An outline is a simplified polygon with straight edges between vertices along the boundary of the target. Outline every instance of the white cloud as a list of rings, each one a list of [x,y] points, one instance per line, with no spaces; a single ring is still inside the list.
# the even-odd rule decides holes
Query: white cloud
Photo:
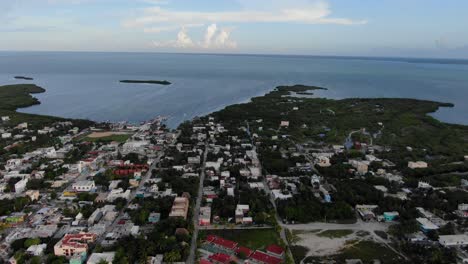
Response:
[[[207,27],[205,32],[204,39],[198,42],[194,42],[188,34],[187,28],[183,27],[181,28],[177,35],[177,40],[167,41],[163,42],[155,41],[153,43],[155,47],[166,48],[174,48],[195,49],[199,50],[206,49],[218,49],[220,50],[237,48],[237,42],[230,40],[230,30],[226,29],[218,29],[217,24],[212,24]]]
[[[194,23],[219,23],[223,22],[228,23],[291,23],[314,24],[334,24],[345,25],[364,24],[368,22],[364,20],[354,20],[346,18],[338,18],[330,17],[331,13],[330,5],[324,1],[314,1],[310,3],[298,5],[292,5],[288,7],[284,6],[270,10],[261,10],[247,9],[236,11],[204,12],[179,11],[164,9],[158,6],[147,8],[141,16],[125,21],[124,25],[128,27],[135,27],[161,23],[185,24]]]
[[[177,39],[175,43],[176,48],[177,47],[184,48],[188,48],[193,46],[194,44],[190,37],[189,37],[187,33],[186,28],[182,28],[177,35]]]
[[[217,25],[215,24],[211,24],[211,25],[207,27],[204,38],[204,43],[202,44],[206,47],[210,47],[212,42],[212,40],[217,31]]]
[[[237,48],[237,44],[236,42],[231,40],[230,37],[230,31],[226,29],[221,29],[217,36],[215,41],[215,45],[218,47],[233,48]]]

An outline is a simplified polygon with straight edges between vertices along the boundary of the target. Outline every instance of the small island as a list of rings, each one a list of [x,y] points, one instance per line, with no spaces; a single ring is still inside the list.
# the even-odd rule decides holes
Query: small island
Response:
[[[169,85],[172,83],[166,80],[120,80],[121,83],[127,83],[144,84],[154,84],[165,85]]]
[[[21,76],[16,76],[13,78],[17,79],[24,80],[35,80],[31,77]]]

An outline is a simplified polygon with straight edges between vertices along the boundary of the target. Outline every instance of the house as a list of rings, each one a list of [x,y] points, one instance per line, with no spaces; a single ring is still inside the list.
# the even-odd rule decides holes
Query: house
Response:
[[[462,234],[458,235],[440,235],[439,238],[439,243],[443,246],[447,247],[456,246],[464,246],[468,245],[468,234]]]
[[[205,207],[201,207],[200,210],[199,221],[199,225],[203,226],[208,225],[210,225],[211,221],[211,207],[207,206]]]
[[[254,251],[248,248],[241,246],[239,246],[236,250],[236,255],[239,257],[248,259],[254,252]]]
[[[71,257],[82,254],[87,252],[89,243],[93,243],[96,239],[97,235],[93,233],[81,233],[77,234],[66,234],[54,247],[54,254],[57,256],[62,256]]]
[[[10,117],[8,116],[2,116],[1,119],[1,121],[6,122],[10,120]]]
[[[390,222],[395,220],[399,215],[399,213],[395,211],[391,211],[393,212],[385,212],[383,213],[383,217],[386,222]]]
[[[431,189],[433,188],[429,183],[421,181],[419,181],[418,184],[418,188],[423,189]]]
[[[416,220],[420,225],[421,230],[424,232],[428,232],[430,231],[439,229],[439,226],[436,225],[429,220],[430,219],[424,218],[416,218]]]
[[[26,253],[32,256],[41,256],[43,255],[46,248],[47,248],[47,244],[40,244],[38,245],[31,245],[31,246],[27,248]]]
[[[418,161],[414,162],[410,161],[409,163],[408,161],[408,168],[412,169],[416,169],[427,168],[428,166],[428,165],[426,162],[422,161]]]
[[[15,183],[14,187],[15,189],[15,193],[19,194],[23,193],[23,192],[26,188],[27,182],[28,184],[28,179],[26,178],[21,180],[16,183]]]
[[[281,121],[280,126],[281,127],[289,127],[289,123],[290,125],[289,121]]]
[[[106,252],[102,253],[95,253],[91,254],[91,255],[86,263],[89,264],[94,264],[103,263],[100,261],[105,261],[109,264],[112,264],[115,254],[115,252]]]
[[[72,187],[73,191],[80,192],[90,192],[95,190],[96,186],[95,187],[95,182],[90,180],[84,180],[82,181],[78,181],[74,183],[73,183]]]
[[[148,218],[148,222],[152,224],[158,223],[160,220],[160,215],[161,217],[160,213],[153,212],[152,214],[151,212]]]
[[[174,200],[173,205],[170,212],[169,217],[181,217],[186,220],[189,206],[189,199],[186,197],[176,197]]]
[[[29,197],[31,201],[35,201],[39,199],[40,195],[40,192],[37,190],[29,190],[25,192],[25,195]]]
[[[368,161],[350,160],[350,164],[356,169],[359,174],[366,174],[368,171]]]
[[[119,188],[111,190],[106,198],[106,199],[108,202],[112,202],[117,199],[119,198],[123,198],[127,200],[131,199],[130,198],[131,192],[129,189],[125,191],[121,188]]]
[[[208,235],[205,241],[216,247],[226,251],[229,252],[233,252],[237,249],[238,243],[228,240],[222,238],[214,235]]]
[[[12,134],[10,133],[2,133],[1,136],[2,139],[7,139],[12,137]]]
[[[226,264],[230,263],[231,259],[231,256],[223,253],[217,253],[208,257],[208,258],[212,263],[219,264]]]
[[[277,245],[271,244],[273,245],[269,245],[266,249],[266,253],[279,258],[283,258],[285,254],[285,250],[281,247]]]
[[[355,208],[363,220],[367,221],[371,220],[375,218],[375,215],[373,211],[374,210],[379,206],[376,205],[356,205]]]
[[[250,256],[250,260],[252,263],[263,264],[279,264],[283,262],[283,260],[282,259],[257,250]]]

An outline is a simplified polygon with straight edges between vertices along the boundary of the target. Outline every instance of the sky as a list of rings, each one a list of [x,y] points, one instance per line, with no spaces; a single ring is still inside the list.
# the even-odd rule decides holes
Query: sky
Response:
[[[135,52],[229,53],[290,54],[352,56],[439,57],[452,58],[468,58],[468,17],[465,13],[468,8],[468,1],[464,0],[252,0],[0,0],[0,50],[13,51],[112,51]]]

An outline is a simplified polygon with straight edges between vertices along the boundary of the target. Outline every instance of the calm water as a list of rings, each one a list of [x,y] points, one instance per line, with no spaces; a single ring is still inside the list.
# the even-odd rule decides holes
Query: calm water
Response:
[[[86,118],[98,121],[124,121],[137,122],[149,119],[157,115],[165,115],[170,117],[169,124],[172,128],[184,120],[220,109],[227,105],[245,101],[254,96],[262,95],[278,85],[287,84],[303,84],[320,86],[330,88],[319,95],[331,98],[362,97],[400,97],[426,99],[454,103],[456,108],[443,108],[433,115],[446,122],[468,124],[468,61],[458,61],[351,58],[285,56],[255,56],[163,54],[124,53],[29,53],[0,52],[0,84],[24,83],[29,81],[12,79],[16,74],[35,78],[32,82],[44,87],[48,92],[36,95],[43,104],[19,110],[23,112],[78,118]],[[120,79],[145,79],[168,80],[174,84],[168,86],[129,84],[119,84]]]

